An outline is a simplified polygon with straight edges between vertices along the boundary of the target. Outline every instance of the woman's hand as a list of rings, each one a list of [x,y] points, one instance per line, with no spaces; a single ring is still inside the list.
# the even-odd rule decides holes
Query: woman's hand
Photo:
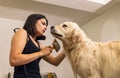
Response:
[[[52,47],[50,46],[45,46],[47,47],[42,48],[40,52],[42,56],[46,56],[51,54],[52,52]]]

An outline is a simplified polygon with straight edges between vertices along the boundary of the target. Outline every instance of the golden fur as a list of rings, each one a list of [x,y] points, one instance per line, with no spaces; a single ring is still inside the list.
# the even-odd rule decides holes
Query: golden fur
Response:
[[[120,41],[101,42],[96,42],[92,41],[88,38],[87,37],[83,31],[76,23],[70,22],[64,22],[64,23],[57,26],[51,27],[51,32],[53,35],[55,37],[61,40],[63,44],[63,46],[65,50],[66,55],[68,58],[71,64],[73,70],[75,75],[76,74],[79,75],[80,78],[120,78]]]

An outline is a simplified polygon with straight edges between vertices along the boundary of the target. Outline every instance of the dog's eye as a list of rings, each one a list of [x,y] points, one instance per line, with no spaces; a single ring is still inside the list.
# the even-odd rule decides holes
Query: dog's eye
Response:
[[[67,27],[67,25],[63,24],[62,28],[63,27]]]

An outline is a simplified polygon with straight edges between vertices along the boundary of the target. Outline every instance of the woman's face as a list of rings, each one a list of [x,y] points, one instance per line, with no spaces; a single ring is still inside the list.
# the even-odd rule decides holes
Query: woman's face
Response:
[[[36,26],[36,36],[40,36],[45,32],[47,28],[46,21],[43,17],[41,20],[40,18],[37,22],[35,28]]]

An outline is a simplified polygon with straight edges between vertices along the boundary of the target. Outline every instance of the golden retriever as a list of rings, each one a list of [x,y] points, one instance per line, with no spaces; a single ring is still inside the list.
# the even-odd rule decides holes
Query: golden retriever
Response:
[[[60,39],[62,41],[64,50],[65,50],[65,53],[69,60],[71,64],[74,74],[79,76],[81,78],[120,78],[120,41],[101,42],[95,42],[89,39],[86,35],[82,29],[80,29],[79,25],[73,22],[65,22],[57,26],[51,26],[51,32],[54,37]]]

